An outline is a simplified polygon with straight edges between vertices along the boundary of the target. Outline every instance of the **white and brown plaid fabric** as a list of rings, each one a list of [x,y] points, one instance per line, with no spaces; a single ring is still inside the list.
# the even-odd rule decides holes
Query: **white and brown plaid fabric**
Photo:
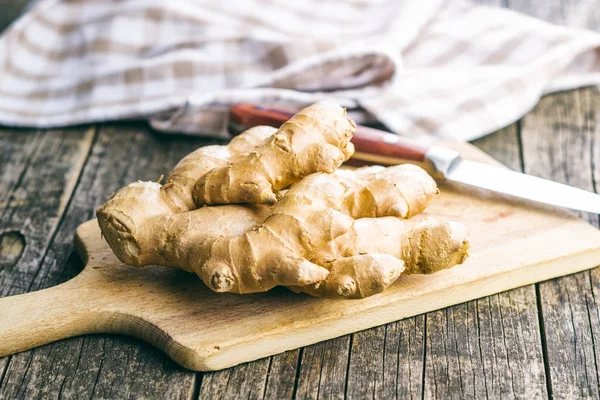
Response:
[[[39,127],[53,127],[90,122],[130,118],[146,118],[159,130],[225,137],[228,105],[235,102],[248,102],[298,108],[323,98],[333,99],[351,109],[364,110],[367,116],[377,118],[397,133],[408,136],[433,135],[471,140],[515,121],[535,105],[542,93],[600,83],[600,34],[556,26],[509,11],[453,0],[373,0],[310,0],[298,1],[256,0],[49,0],[40,2],[5,32],[0,39],[0,124]]]

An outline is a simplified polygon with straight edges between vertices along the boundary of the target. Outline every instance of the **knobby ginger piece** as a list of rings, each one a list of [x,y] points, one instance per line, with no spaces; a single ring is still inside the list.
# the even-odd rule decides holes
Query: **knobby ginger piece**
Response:
[[[264,143],[245,156],[226,166],[214,169],[198,180],[193,193],[197,207],[204,205],[243,203],[255,203],[274,204],[278,198],[278,192],[312,173],[319,172],[333,173],[341,164],[353,155],[354,149],[350,139],[357,129],[354,122],[347,118],[345,109],[333,103],[320,102],[301,111],[286,122],[268,139]]]
[[[298,113],[279,129],[264,127],[251,128],[225,146],[208,146],[191,153],[176,166],[163,186],[155,182],[135,182],[122,189],[96,212],[104,236],[119,259],[128,264],[138,266],[157,264],[180,268],[197,274],[209,288],[217,292],[251,293],[265,291],[279,285],[316,296],[351,298],[360,298],[379,293],[395,281],[401,273],[430,273],[463,262],[468,253],[467,230],[460,224],[427,220],[416,222],[403,220],[421,212],[438,191],[434,180],[421,168],[410,165],[390,167],[369,167],[351,171],[335,169],[354,153],[350,139],[356,125],[346,117],[344,109],[331,103],[318,103]]]

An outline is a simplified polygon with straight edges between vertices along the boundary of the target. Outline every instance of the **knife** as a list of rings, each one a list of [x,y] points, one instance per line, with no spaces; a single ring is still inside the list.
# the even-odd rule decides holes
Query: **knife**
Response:
[[[372,164],[393,165],[404,163],[414,163],[423,167],[437,179],[442,179],[534,201],[571,209],[600,214],[600,195],[548,180],[479,162],[463,159],[459,152],[442,146],[434,145],[426,140],[407,139],[391,133],[364,126],[358,125],[357,131],[351,140],[355,147],[355,154],[347,163],[355,166]],[[253,126],[264,125],[278,127],[294,115],[292,111],[249,104],[235,104],[230,107],[229,129],[232,134],[237,134]]]

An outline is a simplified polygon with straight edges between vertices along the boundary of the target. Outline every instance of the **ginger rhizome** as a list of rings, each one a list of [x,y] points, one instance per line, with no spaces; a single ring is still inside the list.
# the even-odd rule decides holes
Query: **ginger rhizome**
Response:
[[[197,206],[220,204],[247,203],[274,204],[278,198],[278,192],[312,173],[319,172],[332,173],[355,152],[350,139],[356,129],[353,121],[347,118],[344,109],[332,103],[319,103],[298,113],[285,123],[259,147],[224,167],[217,167],[200,177],[194,187],[193,196]]]
[[[226,146],[203,147],[187,156],[175,167],[163,186],[155,182],[135,182],[120,190],[96,212],[104,236],[119,259],[128,264],[136,266],[155,264],[180,268],[197,274],[209,288],[217,292],[249,293],[266,291],[279,285],[315,296],[350,298],[363,298],[383,291],[403,273],[431,273],[463,262],[467,255],[468,245],[466,229],[461,224],[430,219],[412,221],[407,219],[423,211],[438,191],[434,180],[421,168],[411,165],[343,170],[336,169],[354,153],[350,139],[355,130],[355,124],[346,117],[345,110],[335,104],[319,102],[301,111],[278,129],[263,127],[252,128],[234,139]]]

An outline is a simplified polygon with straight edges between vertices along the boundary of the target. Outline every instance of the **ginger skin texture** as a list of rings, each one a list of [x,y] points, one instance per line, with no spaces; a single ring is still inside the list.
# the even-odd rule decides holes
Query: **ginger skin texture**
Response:
[[[397,280],[401,273],[432,273],[461,263],[466,259],[469,246],[466,229],[461,224],[428,219],[417,221],[405,220],[423,211],[438,191],[434,180],[420,167],[403,165],[385,168],[376,166],[352,170],[337,170],[354,152],[350,140],[356,125],[345,116],[345,110],[335,104],[320,102],[303,110],[278,129],[263,127],[252,128],[234,139],[226,146],[207,146],[189,154],[175,167],[163,186],[155,182],[135,182],[120,190],[96,212],[103,235],[118,258],[125,263],[136,266],[156,264],[180,268],[197,274],[210,289],[217,292],[250,293],[266,291],[279,285],[315,296],[335,298],[363,298],[380,292]]]
[[[286,122],[267,140],[253,151],[224,167],[217,167],[202,176],[195,185],[193,192],[194,200],[197,206],[221,204],[252,203],[275,204],[279,197],[278,192],[312,173],[319,172],[333,173],[341,164],[353,155],[354,149],[350,139],[356,130],[354,122],[346,117],[345,109],[331,103],[318,103],[301,111]]]

